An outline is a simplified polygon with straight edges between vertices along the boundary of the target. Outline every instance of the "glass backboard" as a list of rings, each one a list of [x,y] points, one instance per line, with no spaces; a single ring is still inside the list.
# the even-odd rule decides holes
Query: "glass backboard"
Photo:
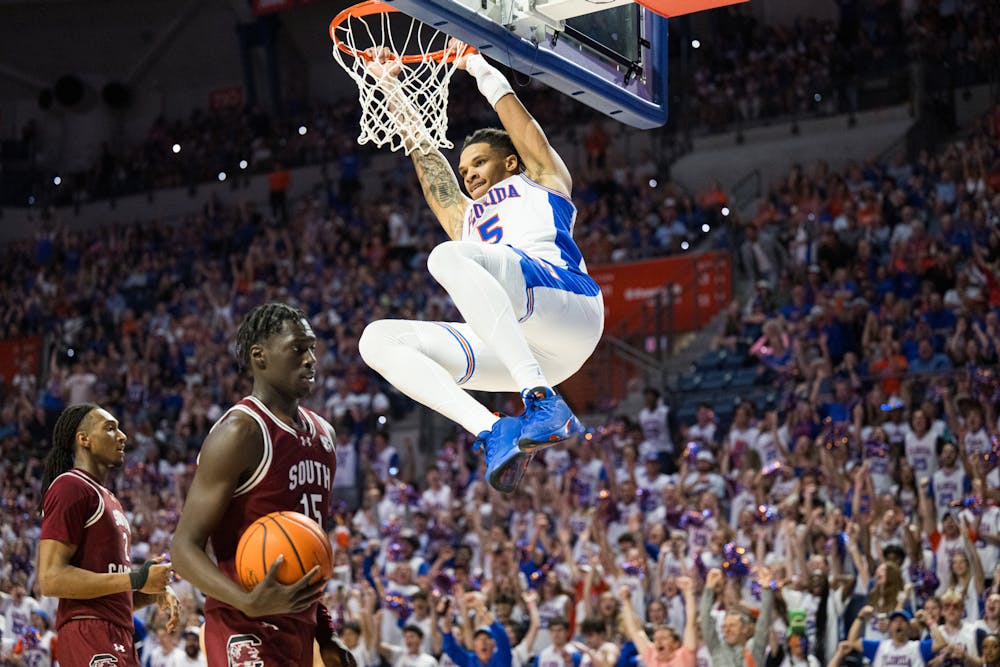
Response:
[[[580,14],[579,6],[588,0],[554,0],[546,2],[523,0],[385,0],[387,4],[449,35],[469,43],[486,56],[566,94],[623,123],[643,129],[661,126],[667,121],[667,19],[627,0],[610,0],[600,3],[601,10]]]

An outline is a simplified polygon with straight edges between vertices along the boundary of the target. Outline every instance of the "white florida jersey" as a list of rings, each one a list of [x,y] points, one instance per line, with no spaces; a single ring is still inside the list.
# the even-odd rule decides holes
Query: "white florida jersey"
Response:
[[[484,195],[471,203],[466,210],[462,239],[482,243],[508,245],[522,256],[522,271],[528,287],[548,287],[591,296],[599,294],[599,288],[586,274],[586,266],[581,254],[572,237],[577,211],[569,197],[535,182],[522,174],[516,174],[497,183]]]

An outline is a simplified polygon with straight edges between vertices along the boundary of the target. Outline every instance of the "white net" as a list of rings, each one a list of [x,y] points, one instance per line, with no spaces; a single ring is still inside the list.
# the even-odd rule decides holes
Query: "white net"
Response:
[[[331,24],[330,32],[335,44],[332,55],[357,84],[362,111],[358,143],[389,147],[392,151],[403,150],[407,156],[416,149],[422,152],[436,148],[453,148],[447,137],[448,118],[447,114],[448,84],[456,68],[452,59],[442,57],[450,39],[443,33],[380,3],[368,2],[345,11]]]

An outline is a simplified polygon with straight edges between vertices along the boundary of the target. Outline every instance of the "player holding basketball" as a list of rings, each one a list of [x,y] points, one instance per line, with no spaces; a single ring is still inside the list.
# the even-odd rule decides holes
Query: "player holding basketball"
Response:
[[[241,534],[253,521],[273,511],[297,511],[311,517],[323,526],[329,510],[332,484],[336,470],[333,429],[322,417],[298,405],[314,388],[316,377],[315,335],[302,311],[283,304],[271,303],[254,308],[240,325],[236,338],[238,360],[253,373],[253,392],[229,409],[213,427],[201,448],[198,465],[171,547],[176,570],[206,595],[205,651],[209,667],[220,667],[246,662],[266,667],[313,664],[314,640],[318,642],[326,666],[354,667],[353,658],[333,632],[328,610],[319,602],[325,581],[311,583],[320,568],[316,567],[290,586],[276,581],[277,562],[262,581],[248,592],[238,582],[234,558]],[[210,541],[215,561],[205,552]]]
[[[43,511],[38,560],[38,572],[41,594],[59,598],[56,627],[59,637],[57,662],[65,667],[113,664],[138,667],[140,663],[133,642],[133,610],[155,602],[168,613],[167,628],[172,631],[179,621],[179,602],[168,586],[171,567],[157,558],[133,569],[130,556],[131,532],[129,522],[116,496],[107,487],[110,472],[124,464],[126,435],[120,430],[118,421],[105,409],[90,403],[72,405],[63,411],[55,424],[51,449],[45,460],[42,507]]]
[[[469,197],[464,195],[447,160],[434,146],[415,146],[411,155],[426,201],[451,240],[438,245],[428,257],[428,270],[450,295],[466,323],[383,320],[368,324],[358,344],[365,361],[402,392],[462,425],[485,447],[489,483],[507,493],[515,489],[531,454],[582,431],[581,424],[552,386],[572,376],[592,353],[603,331],[603,302],[599,287],[587,274],[585,263],[572,237],[576,210],[570,199],[572,180],[568,169],[501,73],[477,53],[457,57],[456,65],[474,77],[482,94],[494,108],[504,129],[484,128],[465,138],[458,171]],[[520,418],[497,417],[465,390],[520,391],[526,408]],[[390,98],[398,91],[393,86],[401,68],[385,48],[373,50],[370,69]],[[404,102],[393,108],[400,124],[415,116],[416,110]],[[467,47],[453,39],[449,47],[460,53]]]

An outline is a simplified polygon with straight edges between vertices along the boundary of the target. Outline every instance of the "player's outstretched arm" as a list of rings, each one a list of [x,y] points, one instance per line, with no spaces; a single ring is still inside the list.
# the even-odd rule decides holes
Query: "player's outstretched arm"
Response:
[[[311,585],[307,582],[315,575],[316,567],[299,581],[288,586],[281,585],[275,578],[277,562],[266,577],[249,592],[223,573],[205,551],[209,538],[222,521],[236,487],[256,469],[263,454],[263,438],[259,427],[253,419],[237,412],[230,415],[211,431],[203,444],[194,478],[172,542],[171,554],[175,571],[205,594],[239,609],[248,616],[255,617],[303,611],[311,606],[321,595],[322,583]]]
[[[478,52],[456,58],[456,66],[465,70],[476,79],[479,90],[495,109],[504,128],[508,133],[524,164],[526,175],[537,182],[567,195],[571,195],[572,179],[568,169],[562,159],[551,145],[541,127],[516,96],[502,73],[490,64]],[[465,45],[454,40],[450,47],[465,51]]]
[[[453,169],[438,149],[429,149],[425,152],[415,150],[411,155],[424,197],[432,211],[451,240],[461,240],[462,230],[465,210],[470,200],[462,193]]]
[[[441,225],[452,240],[460,240],[464,212],[470,200],[462,193],[453,169],[438,149],[427,142],[423,131],[423,119],[406,96],[399,79],[403,68],[395,57],[386,47],[367,49],[368,61],[367,69],[385,96],[387,107],[400,131],[413,162],[426,201]]]

